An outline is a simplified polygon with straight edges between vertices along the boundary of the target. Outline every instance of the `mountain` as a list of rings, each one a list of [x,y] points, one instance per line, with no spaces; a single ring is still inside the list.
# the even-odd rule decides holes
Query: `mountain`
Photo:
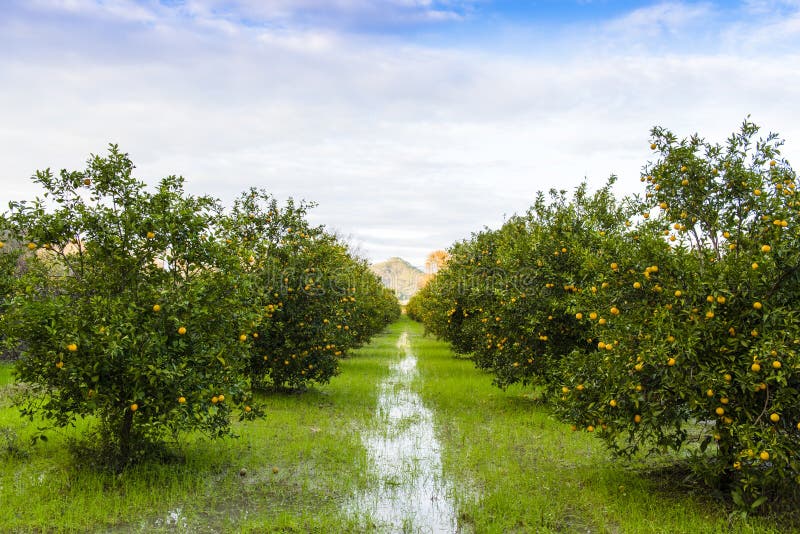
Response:
[[[373,264],[370,268],[382,281],[384,286],[394,290],[399,300],[404,303],[412,296],[416,293],[426,276],[424,272],[403,259],[398,257],[394,257],[382,262]]]

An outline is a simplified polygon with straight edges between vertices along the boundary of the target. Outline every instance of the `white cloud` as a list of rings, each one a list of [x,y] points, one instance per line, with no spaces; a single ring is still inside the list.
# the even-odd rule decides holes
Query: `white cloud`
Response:
[[[597,187],[613,172],[620,176],[618,192],[639,190],[638,172],[649,156],[648,129],[659,123],[683,136],[696,132],[721,142],[749,112],[755,121],[786,136],[789,159],[800,162],[800,78],[800,56],[790,50],[775,54],[761,52],[769,43],[769,33],[746,53],[711,50],[650,53],[668,37],[615,36],[607,29],[626,20],[646,30],[650,21],[676,32],[711,14],[671,5],[611,22],[597,31],[569,32],[570,49],[556,47],[550,56],[500,53],[490,50],[427,47],[402,40],[351,34],[327,28],[246,26],[228,16],[216,17],[205,2],[187,2],[180,12],[144,3],[156,20],[143,24],[126,21],[76,27],[57,21],[32,22],[24,12],[0,21],[0,46],[17,52],[0,57],[0,182],[5,200],[29,197],[32,189],[26,179],[38,167],[81,169],[89,152],[102,152],[109,141],[117,142],[136,162],[140,176],[149,182],[171,173],[186,175],[190,190],[229,199],[250,185],[262,186],[278,195],[318,201],[312,217],[352,237],[376,261],[396,254],[422,265],[426,254],[528,207],[538,189],[575,187],[585,176]],[[735,25],[727,24],[714,31],[723,40]]]

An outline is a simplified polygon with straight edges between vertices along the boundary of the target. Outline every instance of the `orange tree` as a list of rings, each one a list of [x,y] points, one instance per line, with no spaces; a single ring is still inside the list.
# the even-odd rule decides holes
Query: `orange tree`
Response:
[[[396,298],[386,292],[364,262],[357,261],[337,238],[307,221],[307,212],[314,205],[290,200],[282,206],[265,191],[252,189],[237,200],[226,223],[226,241],[240,257],[248,259],[242,265],[248,276],[248,300],[259,309],[260,317],[250,339],[251,347],[248,369],[254,383],[275,388],[304,388],[311,382],[326,383],[338,372],[338,360],[348,349],[363,343],[397,316],[399,309]]]
[[[595,325],[595,336],[615,345],[608,356],[598,352],[574,363],[574,381],[586,384],[581,392],[566,383],[561,411],[577,425],[595,428],[618,452],[631,453],[643,446],[690,447],[693,468],[706,482],[729,492],[739,506],[757,507],[771,497],[796,492],[800,478],[797,445],[800,441],[799,362],[800,327],[796,309],[800,288],[800,250],[797,237],[798,205],[796,173],[779,156],[780,142],[775,135],[756,140],[758,128],[748,122],[722,146],[711,144],[696,136],[681,140],[662,128],[654,128],[652,148],[661,156],[645,168],[642,180],[647,183],[646,211],[652,222],[639,228],[639,242],[617,251],[619,269],[602,271],[614,289],[585,300],[585,309],[618,309],[615,319],[602,329]],[[667,250],[657,244],[658,239],[671,245]]]
[[[255,318],[241,302],[247,280],[239,276],[241,260],[214,239],[215,223],[221,216],[219,204],[209,197],[193,197],[183,192],[183,179],[173,176],[163,179],[153,193],[132,176],[133,163],[112,144],[107,157],[91,156],[84,171],[37,171],[33,181],[44,189],[44,199],[13,203],[8,218],[11,233],[36,254],[30,254],[28,272],[22,275],[4,320],[10,343],[25,347],[15,369],[19,380],[36,386],[23,405],[23,414],[42,417],[61,427],[69,424],[77,417],[96,416],[105,460],[119,469],[142,455],[151,445],[181,431],[199,429],[214,437],[228,434],[233,413],[246,418],[254,414],[243,370],[249,346],[239,340]]]
[[[564,191],[551,191],[549,200],[541,193],[525,216],[513,217],[500,230],[482,232],[453,247],[448,265],[409,303],[412,316],[421,320],[431,332],[452,342],[457,351],[469,353],[477,366],[493,373],[497,384],[503,387],[516,382],[550,385],[558,382],[561,358],[573,350],[589,350],[591,343],[582,314],[576,311],[575,300],[582,291],[592,291],[593,272],[584,268],[587,258],[595,258],[600,241],[616,239],[632,204],[616,202],[611,192],[612,178],[606,186],[590,195],[585,184],[579,187],[571,199]]]

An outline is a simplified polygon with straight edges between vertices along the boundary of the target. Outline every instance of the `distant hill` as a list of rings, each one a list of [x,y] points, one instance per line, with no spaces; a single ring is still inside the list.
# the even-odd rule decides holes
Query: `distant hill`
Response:
[[[394,257],[382,262],[371,265],[371,270],[380,278],[385,286],[394,290],[398,298],[401,302],[405,302],[415,294],[426,275],[423,271],[401,258]]]

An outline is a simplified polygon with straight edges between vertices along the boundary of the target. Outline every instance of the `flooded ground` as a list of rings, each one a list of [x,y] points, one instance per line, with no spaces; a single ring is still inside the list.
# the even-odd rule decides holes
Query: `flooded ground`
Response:
[[[453,496],[452,486],[443,476],[439,442],[435,436],[432,412],[424,406],[420,397],[410,386],[417,373],[417,361],[408,341],[408,336],[405,331],[400,337],[397,345],[403,354],[401,360],[390,367],[391,375],[380,384],[376,415],[377,427],[364,435],[364,442],[368,452],[371,466],[379,480],[377,485],[358,497],[352,507],[359,517],[364,517],[381,532],[451,533],[460,531]]]

